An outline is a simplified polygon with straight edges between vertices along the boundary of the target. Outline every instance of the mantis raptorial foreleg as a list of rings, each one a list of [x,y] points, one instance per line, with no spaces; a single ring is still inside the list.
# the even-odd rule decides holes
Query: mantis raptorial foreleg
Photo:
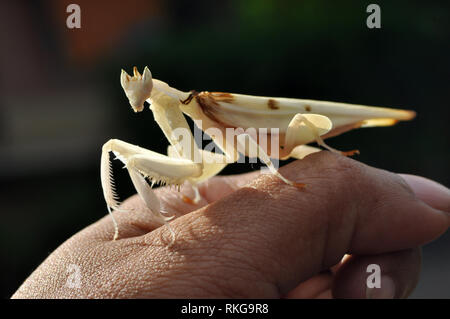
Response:
[[[202,175],[201,165],[186,159],[166,156],[116,139],[112,139],[106,143],[103,147],[101,166],[101,177],[104,194],[108,207],[108,209],[114,221],[115,229],[115,240],[118,235],[117,225],[111,212],[111,208],[118,210],[119,204],[114,189],[114,185],[112,177],[112,172],[109,161],[109,152],[113,152],[119,160],[123,162],[128,170],[134,186],[139,195],[158,220],[164,223],[169,219],[161,214],[159,200],[144,178],[149,178],[152,184],[157,183],[180,185],[190,178]]]
[[[145,179],[142,175],[138,170],[133,168],[129,168],[129,173],[134,186],[138,194],[147,206],[154,214],[158,218],[160,222],[164,223],[168,228],[172,236],[171,244],[175,241],[176,234],[171,227],[167,222],[174,217],[166,217],[161,214],[160,207],[160,202],[159,200]],[[117,239],[118,234],[118,230],[116,227],[115,232],[114,240]]]

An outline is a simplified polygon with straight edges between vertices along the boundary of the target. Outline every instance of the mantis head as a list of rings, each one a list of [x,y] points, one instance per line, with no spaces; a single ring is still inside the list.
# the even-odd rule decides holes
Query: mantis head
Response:
[[[144,102],[149,98],[150,98],[153,87],[152,75],[148,67],[145,67],[142,75],[138,72],[136,67],[134,67],[133,70],[134,75],[132,77],[129,75],[122,69],[120,80],[122,86],[129,100],[130,104],[135,112],[141,112],[144,107]]]

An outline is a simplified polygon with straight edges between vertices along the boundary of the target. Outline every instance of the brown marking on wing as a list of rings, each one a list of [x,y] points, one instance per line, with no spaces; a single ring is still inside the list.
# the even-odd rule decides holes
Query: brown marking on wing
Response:
[[[199,93],[194,90],[193,89],[190,93],[190,95],[184,100],[180,100],[181,103],[185,105],[189,104],[193,98],[197,95],[199,95],[197,94]]]
[[[194,97],[196,101],[199,105],[205,115],[217,123],[226,128],[228,127],[231,128],[236,127],[234,126],[226,123],[217,118],[216,114],[220,106],[216,99],[215,98],[212,94],[212,93],[205,91],[203,91],[194,96]]]
[[[268,99],[267,103],[269,108],[272,109],[277,110],[275,109],[279,109],[279,106],[278,106],[276,101],[273,99]]]
[[[312,109],[310,105],[305,105],[305,109],[307,112],[311,112]]]
[[[215,98],[211,92],[203,91],[193,96],[200,107],[205,116],[218,123],[217,128],[223,132],[223,136],[226,137],[226,128],[232,128],[236,129],[238,126],[221,121],[217,116],[220,112],[220,105]],[[281,147],[277,148],[278,154],[271,154],[272,147],[271,143],[272,139],[272,133],[267,133],[267,139],[265,143],[266,147],[263,147],[269,156],[273,156],[279,158],[285,157],[291,153],[292,149],[287,149],[283,144]],[[278,136],[280,142],[285,141],[285,133],[279,133]],[[260,137],[259,132],[256,138],[256,142],[260,145]],[[238,145],[237,144],[235,135],[234,145]]]

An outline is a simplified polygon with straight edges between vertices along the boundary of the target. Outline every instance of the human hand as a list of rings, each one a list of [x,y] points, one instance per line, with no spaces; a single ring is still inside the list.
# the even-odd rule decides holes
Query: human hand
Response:
[[[289,298],[360,298],[373,297],[398,298],[408,296],[416,285],[420,269],[420,246],[435,239],[446,231],[450,223],[450,191],[441,185],[421,177],[395,174],[367,166],[351,159],[328,152],[320,152],[280,168],[280,173],[291,180],[308,184],[301,190],[283,183],[274,175],[253,173],[226,177],[216,177],[200,185],[202,200],[197,206],[182,201],[182,193],[192,196],[190,187],[182,187],[181,193],[165,187],[155,190],[162,203],[162,209],[177,217],[171,223],[177,238],[173,246],[169,247],[170,235],[167,227],[160,227],[137,196],[130,197],[121,207],[132,211],[114,213],[119,225],[119,240],[112,241],[114,230],[111,218],[107,216],[73,236],[48,257],[14,294],[13,298]],[[381,288],[366,289],[367,264],[378,264],[381,269]],[[78,265],[81,274],[80,288],[71,288],[66,285],[69,275],[67,271],[70,264]],[[345,254],[352,255],[343,260]]]

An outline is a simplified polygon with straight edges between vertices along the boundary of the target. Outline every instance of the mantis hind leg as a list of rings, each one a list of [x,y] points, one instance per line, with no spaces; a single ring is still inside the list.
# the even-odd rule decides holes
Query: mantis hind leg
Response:
[[[314,147],[307,145],[299,145],[295,147],[294,147],[288,156],[281,158],[283,160],[290,159],[288,158],[302,159],[311,154],[322,151],[322,149],[315,147]]]
[[[286,133],[285,142],[286,146],[292,149],[300,145],[309,143],[311,141],[316,141],[319,145],[332,152],[346,156],[350,156],[355,154],[359,154],[359,150],[341,151],[335,149],[325,143],[321,136],[327,133],[332,127],[332,123],[327,117],[316,114],[303,114],[297,113],[292,119],[288,126]]]
[[[294,182],[286,178],[278,172],[269,156],[259,144],[248,134],[239,134],[237,137],[238,149],[240,153],[245,154],[256,154],[260,161],[264,163],[272,174],[276,176],[286,183],[286,184],[301,188],[305,186],[305,184],[301,183]]]

